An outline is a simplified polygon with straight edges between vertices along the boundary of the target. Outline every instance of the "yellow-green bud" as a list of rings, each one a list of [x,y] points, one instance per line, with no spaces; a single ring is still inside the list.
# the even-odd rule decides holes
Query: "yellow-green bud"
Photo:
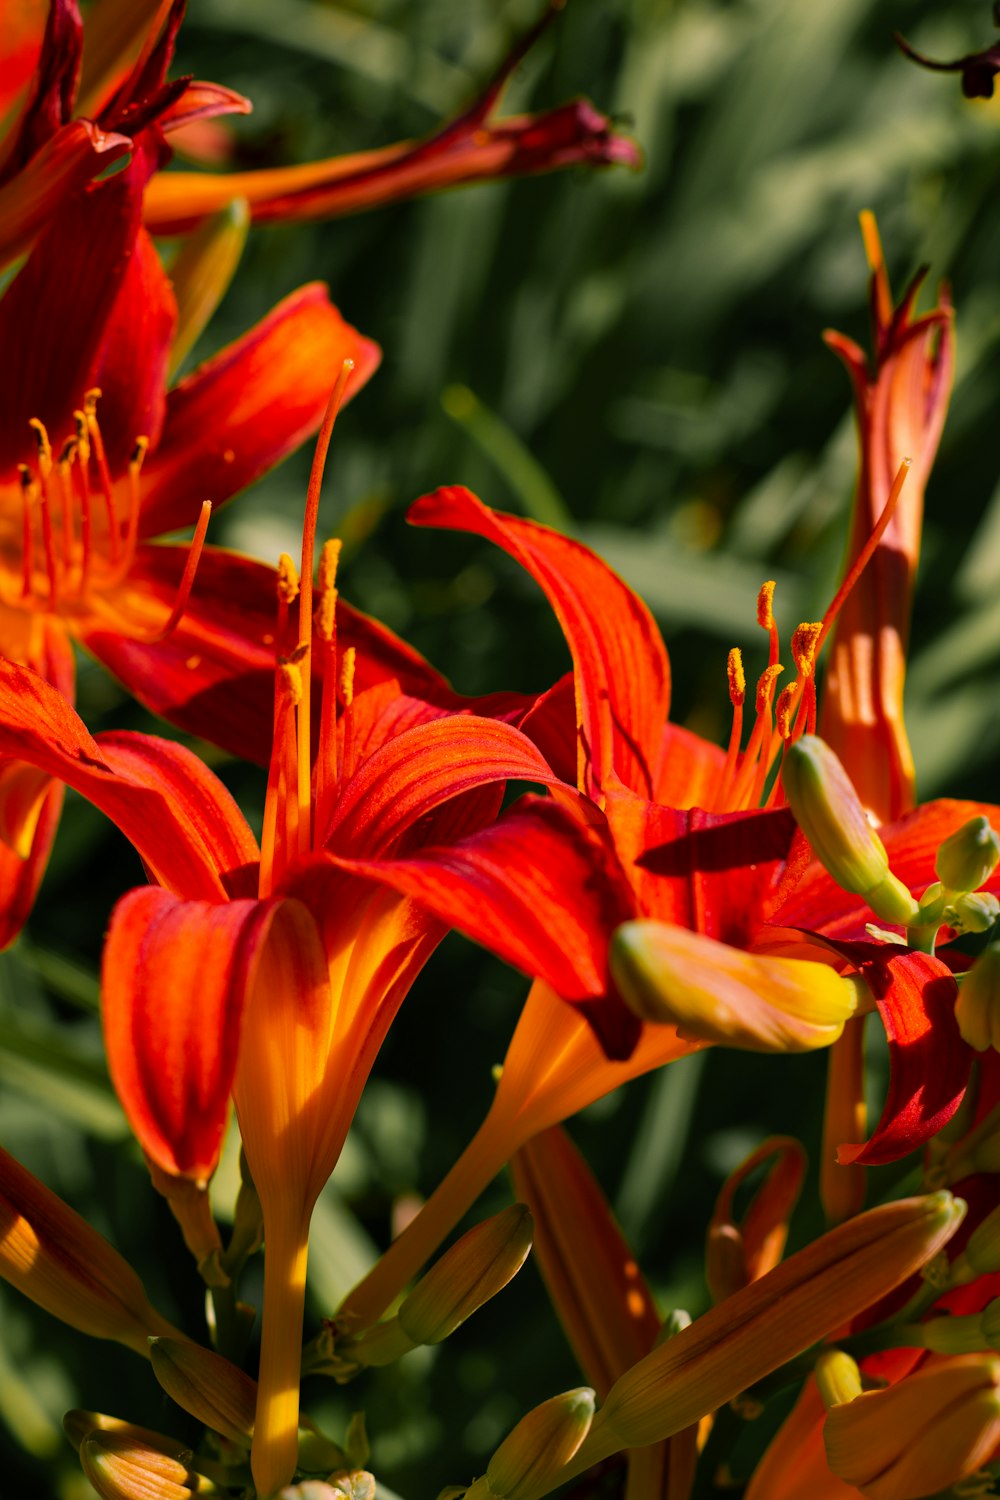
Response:
[[[869,822],[859,798],[840,760],[818,736],[805,735],[786,748],[781,773],[782,786],[793,812],[817,859],[844,891],[862,896],[880,919],[893,924],[911,925],[916,921],[918,905],[906,887],[890,873],[885,848]]]
[[[422,1279],[401,1305],[397,1314],[399,1326],[414,1344],[435,1344],[447,1337],[475,1311],[504,1287],[522,1266],[531,1248],[533,1227],[532,1215],[524,1204],[515,1204],[470,1230],[458,1240]]]
[[[188,1468],[186,1463],[134,1438],[107,1431],[99,1431],[85,1439],[80,1448],[80,1459],[84,1473],[102,1500],[188,1500],[199,1491],[200,1477]]]
[[[211,1429],[241,1446],[249,1447],[253,1432],[257,1394],[256,1382],[218,1353],[179,1339],[160,1337],[149,1340],[151,1362],[155,1376],[166,1393],[181,1407]]]
[[[467,1500],[520,1500],[553,1487],[559,1482],[558,1475],[580,1448],[589,1430],[595,1412],[595,1392],[589,1388],[578,1388],[549,1399],[526,1414],[499,1447],[487,1466],[486,1475],[474,1482],[467,1492]]]
[[[915,1337],[918,1333],[920,1345],[936,1353],[952,1355],[1000,1350],[1000,1297],[991,1301],[981,1313],[964,1316],[947,1316],[930,1319],[913,1330]]]
[[[961,1035],[968,1044],[980,1053],[991,1047],[1000,1051],[1000,943],[993,943],[987,947],[960,981],[955,1013]]]
[[[861,1394],[862,1386],[860,1371],[856,1361],[841,1350],[831,1349],[822,1353],[816,1363],[814,1373],[826,1410],[850,1402]]]
[[[954,1287],[967,1284],[981,1275],[991,1274],[1000,1271],[1000,1208],[995,1208],[971,1232],[963,1250],[951,1263],[949,1285]]]
[[[978,816],[966,823],[940,845],[935,862],[935,869],[939,879],[948,890],[955,892],[970,892],[978,890],[989,878],[1000,861],[1000,838],[985,816]]]
[[[1000,900],[991,892],[977,891],[957,897],[946,920],[960,931],[968,933],[983,933],[989,931],[1000,916]]]

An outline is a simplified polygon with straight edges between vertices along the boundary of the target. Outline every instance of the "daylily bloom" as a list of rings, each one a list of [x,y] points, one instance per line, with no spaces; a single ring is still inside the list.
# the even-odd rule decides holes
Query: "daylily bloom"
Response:
[[[844,362],[853,383],[860,449],[860,467],[847,554],[852,559],[861,551],[886,503],[903,459],[910,459],[908,474],[888,526],[858,583],[840,610],[835,626],[820,718],[821,732],[844,763],[865,806],[879,822],[897,819],[915,806],[914,767],[903,720],[905,662],[921,536],[924,493],[946,418],[954,371],[953,313],[945,289],[930,312],[915,316],[915,303],[926,272],[917,273],[898,306],[893,303],[883,254],[873,215],[863,214],[862,226],[872,277],[871,298],[874,333],[874,368],[855,341],[829,330],[825,340]]]
[[[70,697],[74,689],[73,637],[87,645],[150,706],[192,730],[265,760],[270,730],[265,708],[272,662],[273,574],[250,560],[209,548],[193,592],[187,546],[160,545],[151,539],[197,521],[205,500],[220,504],[294,449],[319,424],[334,374],[345,357],[355,360],[352,394],[375,369],[380,351],[342,319],[320,285],[306,286],[279,305],[262,323],[167,392],[166,369],[178,315],[173,291],[138,217],[151,144],[129,168],[65,201],[0,302],[0,344],[23,354],[3,364],[0,436],[0,652],[41,672]],[[0,857],[0,945],[12,941],[30,908],[54,834],[60,794],[55,788],[18,823],[8,797]],[[436,677],[389,635],[344,611],[343,628],[366,639],[376,675],[408,675],[431,685]],[[7,766],[0,775],[7,783],[19,773]]]
[[[164,83],[185,1],[139,0],[127,9],[108,0],[90,7],[85,32],[77,0],[52,0],[48,7],[35,3],[5,8],[0,75],[0,120],[5,128],[0,145],[0,266],[20,255],[65,199],[131,150],[135,136],[153,121],[165,132],[219,114],[249,111],[250,102],[229,89],[184,78]]]
[[[468,491],[454,486],[422,498],[410,512],[416,524],[452,526],[487,536],[519,561],[544,588],[567,638],[575,669],[521,721],[569,789],[575,785],[587,801],[570,805],[559,794],[548,805],[551,838],[533,851],[546,879],[525,903],[516,866],[502,868],[500,834],[484,830],[474,845],[352,866],[422,902],[515,965],[538,977],[504,1066],[496,1099],[482,1127],[440,1187],[345,1302],[338,1315],[366,1326],[380,1315],[509,1157],[534,1132],[560,1121],[621,1083],[696,1048],[670,1025],[642,1024],[627,1012],[599,960],[592,971],[602,986],[572,1006],[595,1026],[610,1059],[591,1047],[575,1017],[557,1017],[555,959],[575,931],[600,960],[620,922],[640,917],[700,934],[732,948],[774,950],[857,970],[873,992],[889,1038],[894,1073],[883,1121],[866,1147],[852,1147],[859,1159],[889,1161],[925,1142],[959,1106],[971,1061],[954,1021],[954,978],[943,960],[870,941],[866,927],[876,917],[862,897],[847,895],[811,856],[788,807],[756,807],[786,742],[771,716],[779,650],[767,586],[758,613],[771,641],[754,730],[741,754],[735,733],[728,753],[667,721],[670,665],[658,630],[646,606],[587,547],[535,523],[492,511]],[[981,804],[940,801],[880,830],[889,865],[908,890],[921,894],[935,878],[934,857],[942,841],[974,816],[1000,814]],[[783,733],[800,736],[815,715],[814,655],[845,588],[841,589],[823,627],[799,627],[795,647],[800,677],[782,696]],[[595,875],[605,891],[597,930],[585,931],[570,883],[571,854],[577,855],[582,807]],[[730,680],[737,725],[746,688],[731,661]],[[825,939],[852,943],[850,950],[825,951]],[[807,946],[802,930],[824,940]],[[530,1057],[539,1074],[519,1061]]]
[[[319,219],[340,216],[459,185],[541,173],[577,164],[639,166],[641,157],[635,144],[615,131],[611,122],[584,99],[573,100],[544,113],[494,118],[494,112],[510,76],[561,7],[561,0],[550,0],[542,19],[514,45],[487,87],[468,108],[423,139],[294,166],[219,174],[173,171],[155,178],[146,194],[146,225],[155,233],[182,234],[237,197],[247,201],[254,222]]]
[[[298,619],[289,610],[299,583],[289,559],[279,571],[274,743],[261,849],[223,787],[193,755],[173,744],[131,733],[91,738],[64,699],[36,674],[11,662],[0,662],[5,711],[0,718],[0,752],[65,781],[107,812],[132,841],[157,885],[128,893],[112,914],[104,961],[103,994],[109,1065],[122,1102],[149,1158],[162,1173],[201,1182],[213,1173],[232,1092],[264,1220],[266,1252],[262,1350],[252,1466],[259,1490],[268,1495],[290,1479],[295,1466],[300,1346],[308,1225],[315,1199],[334,1166],[375,1054],[409,986],[448,925],[415,900],[358,877],[400,848],[447,847],[489,835],[489,857],[520,859],[525,910],[538,898],[550,830],[544,812],[514,808],[494,823],[506,780],[559,783],[535,745],[510,724],[474,715],[449,715],[383,681],[355,694],[356,650],[337,639],[334,543],[325,549],[313,629],[312,555],[322,462],[346,368],[320,441],[309,497]],[[572,940],[559,957],[557,934],[549,937],[561,992],[586,996],[606,988],[606,954]],[[604,894],[582,833],[576,867],[579,931],[594,931]],[[320,722],[314,774],[311,756],[313,718]],[[313,714],[313,673],[322,681],[322,697]]]

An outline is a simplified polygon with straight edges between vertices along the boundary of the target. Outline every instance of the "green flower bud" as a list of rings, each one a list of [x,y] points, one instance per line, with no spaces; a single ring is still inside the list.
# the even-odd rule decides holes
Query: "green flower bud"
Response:
[[[582,1444],[589,1430],[595,1412],[595,1392],[589,1388],[578,1388],[549,1399],[526,1414],[499,1447],[487,1466],[486,1474],[467,1490],[467,1500],[518,1500],[547,1490],[557,1485],[559,1471],[568,1464]]]
[[[854,1359],[841,1350],[831,1349],[821,1354],[816,1363],[814,1372],[826,1410],[848,1403],[861,1394],[862,1387],[860,1371]]]
[[[1000,916],[1000,900],[990,892],[978,891],[958,896],[945,919],[959,931],[969,933],[984,933],[990,930]]]
[[[397,1316],[400,1328],[414,1344],[435,1344],[447,1337],[481,1306],[508,1284],[524,1262],[531,1248],[533,1227],[532,1215],[524,1204],[515,1204],[467,1232],[437,1262],[402,1303]]]
[[[880,919],[893,924],[913,925],[917,918],[918,905],[906,887],[890,873],[885,848],[871,824],[844,768],[834,753],[819,737],[806,735],[785,749],[781,775],[783,789],[797,820],[817,859],[844,891],[862,896]]]
[[[1000,942],[987,947],[969,970],[961,979],[955,1013],[962,1037],[975,1050],[982,1052],[991,1047],[1000,1051]]]
[[[935,862],[935,870],[942,884],[950,891],[966,893],[978,890],[989,878],[1000,861],[1000,838],[985,816],[978,816],[965,824],[941,844]]]

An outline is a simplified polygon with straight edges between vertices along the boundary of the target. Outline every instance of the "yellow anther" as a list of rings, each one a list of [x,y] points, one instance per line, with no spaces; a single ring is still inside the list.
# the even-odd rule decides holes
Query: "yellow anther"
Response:
[[[142,465],[149,446],[149,439],[145,436],[138,436],[135,441],[130,461],[129,467],[137,474]]]
[[[796,667],[801,676],[806,677],[813,675],[817,645],[823,629],[823,622],[803,622],[798,625],[793,633],[791,647]]]
[[[320,639],[328,643],[333,640],[335,631],[337,592],[335,588],[321,591],[315,615],[315,626]]]
[[[18,464],[18,470],[20,483],[23,491],[30,491],[34,486],[34,478],[28,466],[24,464]]]
[[[321,552],[319,567],[318,585],[321,592],[331,591],[335,588],[338,565],[342,546],[341,538],[332,538],[325,543]]]
[[[799,684],[797,678],[787,685],[778,696],[775,706],[775,719],[779,735],[784,740],[790,739],[792,734],[794,712],[796,705],[796,695]]]
[[[339,689],[341,700],[345,708],[349,707],[353,701],[356,655],[356,650],[353,646],[345,650],[340,666],[339,683]]]
[[[734,707],[740,706],[744,703],[746,683],[741,651],[737,646],[730,650],[727,663],[727,668],[730,698]]]
[[[94,416],[96,410],[97,403],[102,395],[102,390],[98,386],[87,391],[84,396],[84,410],[88,417]]]
[[[87,417],[84,411],[78,410],[73,413],[76,430],[76,443],[81,464],[85,466],[89,462],[90,454],[90,440]]]
[[[757,620],[760,627],[766,630],[770,630],[774,627],[773,602],[773,597],[776,585],[774,580],[764,581],[759,591],[757,599]]]
[[[280,555],[277,571],[277,593],[280,602],[289,604],[295,600],[299,591],[299,579],[297,570],[294,562],[288,554],[284,553]]]
[[[28,425],[34,430],[40,466],[44,474],[52,464],[52,452],[51,445],[47,431],[43,423],[37,418],[30,418]]]
[[[756,710],[758,714],[763,714],[768,711],[773,700],[777,678],[784,669],[780,663],[776,663],[766,668],[758,680],[756,698]]]
[[[67,438],[60,452],[58,460],[58,466],[71,464],[77,454],[78,448],[77,442],[75,437],[71,438]]]
[[[302,692],[302,674],[297,664],[290,661],[282,661],[279,666],[279,670],[283,689],[293,706],[297,706],[301,700]]]

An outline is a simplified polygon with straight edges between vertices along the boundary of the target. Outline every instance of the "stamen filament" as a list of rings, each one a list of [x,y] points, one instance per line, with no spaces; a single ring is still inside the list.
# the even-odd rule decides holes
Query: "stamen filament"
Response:
[[[727,789],[732,781],[739,754],[743,728],[743,707],[745,699],[745,676],[741,652],[737,646],[730,650],[727,662],[729,693],[733,709],[732,724],[727,752],[714,803],[716,809],[725,805]]]
[[[38,495],[38,488],[28,467],[22,464],[18,466],[22,497],[22,597],[25,601],[31,598],[33,591],[33,562],[34,542],[32,510]]]
[[[202,553],[212,509],[211,501],[203,502],[171,613],[166,623],[161,630],[146,638],[146,644],[157,643],[167,638],[177,626],[183,616],[189,599]]]
[[[276,666],[274,688],[273,730],[261,841],[261,856],[258,887],[259,899],[265,899],[270,895],[274,882],[274,868],[277,839],[278,809],[283,787],[283,771],[287,758],[288,713],[281,659],[288,631],[289,607],[298,594],[299,585],[294,563],[286,553],[279,559],[277,587],[278,613],[275,637]]]
[[[149,444],[147,436],[139,436],[136,440],[128,467],[129,481],[129,510],[123,551],[118,547],[119,562],[108,581],[108,586],[113,587],[120,583],[129,572],[135,555],[141,506],[141,496],[139,486],[139,476]],[[112,533],[117,537],[117,520],[111,510]]]
[[[64,445],[56,466],[56,480],[59,495],[62,538],[63,570],[63,585],[69,592],[69,582],[72,570],[75,539],[73,512],[73,490],[71,468],[75,454],[75,440],[69,439]]]
[[[321,556],[319,572],[320,599],[316,614],[316,630],[320,639],[322,692],[320,729],[315,781],[315,837],[320,841],[326,829],[339,780],[337,721],[337,687],[338,683],[336,609],[338,596],[336,576],[341,544],[340,539],[331,539],[324,546]]]
[[[832,602],[824,614],[815,649],[818,654],[844,603],[873,554],[890,522],[913,461],[907,457],[902,460],[897,472],[885,504],[873,530],[846,575]]]
[[[100,480],[101,490],[105,501],[108,523],[110,561],[113,571],[119,563],[121,544],[111,479],[102,437],[96,415],[96,404],[102,393],[99,387],[85,393],[84,407],[87,429]]]
[[[320,493],[325,465],[333,430],[348,379],[354,368],[353,360],[345,359],[342,365],[329,401],[317,442],[309,483],[304,521],[300,580],[299,647],[308,654],[311,640],[314,555]],[[299,853],[304,856],[310,851],[312,832],[311,759],[311,686],[312,668],[307,656],[302,676],[302,692],[298,715],[298,803]]]

